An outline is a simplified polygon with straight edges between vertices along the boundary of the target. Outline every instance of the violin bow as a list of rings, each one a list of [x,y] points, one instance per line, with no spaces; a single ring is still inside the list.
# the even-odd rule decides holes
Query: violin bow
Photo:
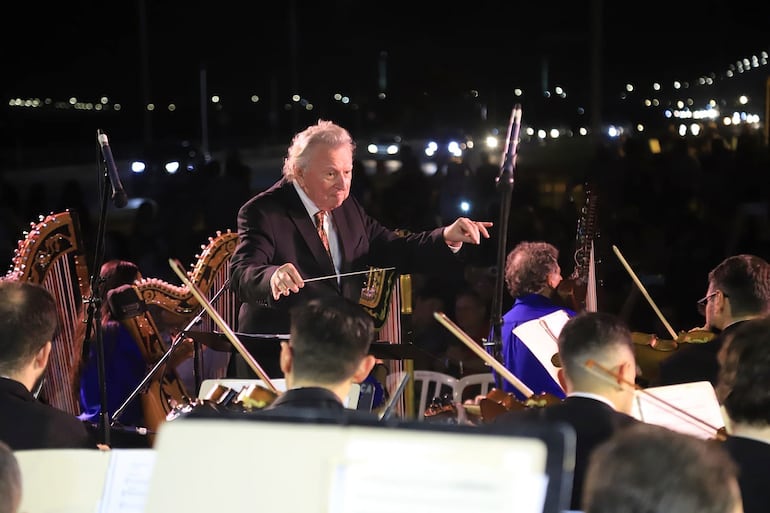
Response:
[[[677,340],[677,334],[660,310],[655,303],[642,283],[623,256],[617,246],[613,245],[612,248],[618,258],[646,299],[671,336],[673,340]]]
[[[591,358],[585,362],[584,366],[589,372],[602,379],[610,381],[621,389],[625,385],[662,405],[667,408],[685,417],[687,421],[694,425],[706,428],[720,437],[720,428],[714,426],[702,419],[688,412],[629,381],[625,379],[620,375],[605,367]]]
[[[189,278],[178,260],[170,258],[169,263],[172,269],[189,289],[196,298],[219,327],[231,343],[245,360],[250,367],[273,393],[280,395],[280,391],[275,386],[262,368],[254,358],[248,351],[232,330]]]
[[[477,355],[482,359],[526,397],[528,398],[534,395],[532,390],[530,389],[496,359],[490,355],[472,338],[443,313],[438,311],[434,313],[434,317],[454,335]]]

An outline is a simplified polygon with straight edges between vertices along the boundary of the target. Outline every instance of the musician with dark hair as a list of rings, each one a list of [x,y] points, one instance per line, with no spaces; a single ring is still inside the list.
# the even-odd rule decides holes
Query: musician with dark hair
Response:
[[[123,285],[128,285],[143,277],[136,263],[117,259],[104,262],[100,270],[101,288],[101,306],[100,315],[104,353],[108,412],[113,415],[121,405],[141,381],[148,367],[136,341],[113,315],[107,299],[109,292]],[[98,373],[98,348],[93,330],[88,355],[82,362],[79,377],[79,398],[82,411],[80,419],[98,424],[101,410],[101,386]],[[119,420],[121,424],[128,426],[145,426],[142,406],[139,400],[135,400],[124,410]],[[83,323],[81,336],[85,336],[85,325]]]
[[[155,362],[148,360],[148,356],[143,353],[135,336],[123,323],[113,304],[112,295],[125,289],[142,278],[142,273],[134,262],[113,258],[103,264],[100,271],[101,287],[101,306],[100,315],[104,363],[104,377],[107,396],[107,412],[113,416],[137,388]],[[81,363],[78,380],[81,411],[79,418],[94,428],[99,424],[102,409],[101,398],[102,383],[99,378],[97,344],[93,331],[88,354]],[[127,403],[112,427],[128,429],[115,429],[111,437],[113,447],[144,447],[148,445],[147,437],[136,434],[136,428],[148,427],[149,420],[146,416],[143,403],[138,395]],[[190,342],[178,345],[167,367],[174,370],[182,362],[190,359],[192,351]],[[79,336],[85,337],[85,322]]]
[[[355,144],[348,130],[330,121],[320,120],[294,136],[284,162],[282,179],[244,204],[239,210],[237,222],[239,241],[229,263],[232,274],[231,287],[242,303],[237,330],[247,333],[286,333],[289,328],[289,310],[295,305],[316,297],[341,295],[353,301],[359,301],[365,276],[335,276],[375,267],[395,267],[399,273],[435,273],[450,270],[465,254],[464,243],[479,244],[482,237],[488,238],[491,222],[474,221],[463,216],[450,225],[419,233],[406,234],[387,228],[368,215],[356,199],[350,195]],[[262,366],[270,376],[281,372],[268,363]],[[304,280],[328,277],[311,283]]]
[[[547,393],[559,398],[564,398],[564,391],[534,354],[520,338],[513,333],[514,329],[525,323],[562,310],[570,317],[575,315],[574,311],[556,304],[553,297],[562,277],[558,259],[558,249],[549,243],[540,241],[533,242],[525,241],[516,245],[507,255],[504,276],[508,291],[515,301],[510,310],[503,315],[501,356],[503,365],[536,394]],[[502,388],[507,392],[513,392],[521,400],[527,399],[521,392],[506,381]]]
[[[91,437],[84,423],[72,415],[39,401],[36,396],[45,374],[52,348],[52,341],[57,325],[57,308],[52,294],[40,285],[27,282],[0,279],[0,438],[14,450],[54,448],[97,448],[96,439]]]
[[[670,356],[659,363],[659,378],[655,385],[665,385],[701,381],[708,381],[716,385],[719,366],[717,357],[725,338],[745,321],[770,314],[770,264],[764,259],[755,255],[741,254],[726,258],[710,271],[708,277],[708,288],[705,296],[697,302],[705,318],[706,324],[701,330],[710,330],[720,334],[709,341],[684,344]]]
[[[286,379],[287,390],[270,405],[267,409],[300,408],[309,408],[341,411],[353,383],[361,383],[369,374],[375,363],[374,357],[368,354],[369,347],[374,338],[374,323],[361,306],[340,296],[324,296],[294,307],[291,311],[290,340],[281,342],[280,365]]]
[[[744,321],[727,336],[718,356],[720,368],[716,390],[719,400],[727,414],[726,427],[728,438],[723,442],[726,449],[740,469],[739,482],[743,498],[744,509],[746,513],[766,512],[770,503],[770,477],[766,470],[770,465],[770,317]]]
[[[618,433],[594,451],[586,474],[581,512],[590,513],[743,513],[741,494],[736,479],[737,473],[736,466],[717,441],[704,440],[658,426],[641,422]],[[760,511],[767,511],[766,502]]]

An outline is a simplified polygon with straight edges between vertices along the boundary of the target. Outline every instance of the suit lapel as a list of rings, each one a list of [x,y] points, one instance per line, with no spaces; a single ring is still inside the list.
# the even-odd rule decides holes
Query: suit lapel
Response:
[[[332,261],[327,253],[319,236],[313,221],[309,216],[305,207],[298,195],[292,184],[287,182],[288,210],[288,214],[294,224],[304,240],[310,252],[325,272],[331,275],[335,273]]]
[[[331,218],[335,228],[341,257],[340,268],[340,272],[343,273],[351,271],[350,266],[350,262],[354,259],[349,253],[352,243],[344,237],[353,233],[348,218],[344,209],[345,203],[343,205],[331,212]]]

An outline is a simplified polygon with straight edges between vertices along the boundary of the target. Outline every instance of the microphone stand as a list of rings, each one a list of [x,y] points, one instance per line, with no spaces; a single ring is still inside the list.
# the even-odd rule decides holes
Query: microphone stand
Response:
[[[492,335],[490,340],[484,342],[485,348],[497,362],[502,362],[502,334],[503,314],[502,309],[503,293],[505,278],[504,273],[507,254],[507,239],[511,200],[514,183],[514,172],[516,165],[517,151],[519,138],[521,115],[521,104],[515,104],[512,111],[507,134],[507,138],[500,173],[496,179],[496,185],[501,195],[499,223],[498,223],[497,272],[495,288],[491,307],[492,321]],[[502,388],[502,376],[495,372],[497,388]]]
[[[104,252],[108,198],[110,197],[111,184],[106,169],[102,176],[103,184],[99,219],[92,264],[92,272],[90,280],[91,295],[82,301],[87,304],[87,316],[85,320],[86,326],[82,352],[83,360],[90,357],[91,332],[93,327],[96,341],[97,370],[100,395],[100,406],[99,423],[100,443],[110,446],[110,418],[108,410],[104,347],[103,342],[103,333],[101,316],[103,279],[100,274],[104,258]]]
[[[169,348],[149,371],[138,385],[116,411],[112,419],[112,426],[116,422],[128,406],[139,394],[145,390],[149,382],[161,367],[165,364],[181,341],[186,337],[188,331],[201,320],[206,311],[203,307],[200,312],[174,337]],[[199,391],[201,384],[201,378],[199,366],[200,362],[200,354],[201,346],[200,342],[194,341],[194,365],[195,389]],[[222,286],[211,299],[211,304],[225,291],[229,284],[229,277]]]

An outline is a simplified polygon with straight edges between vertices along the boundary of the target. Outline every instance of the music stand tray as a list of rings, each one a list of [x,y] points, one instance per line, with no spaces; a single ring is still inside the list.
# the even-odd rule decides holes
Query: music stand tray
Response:
[[[194,341],[213,350],[221,352],[230,352],[233,348],[232,344],[222,332],[186,331],[185,335]]]
[[[378,359],[387,360],[414,360],[433,359],[431,355],[420,348],[412,344],[392,344],[388,342],[374,342],[370,344],[369,354]]]

